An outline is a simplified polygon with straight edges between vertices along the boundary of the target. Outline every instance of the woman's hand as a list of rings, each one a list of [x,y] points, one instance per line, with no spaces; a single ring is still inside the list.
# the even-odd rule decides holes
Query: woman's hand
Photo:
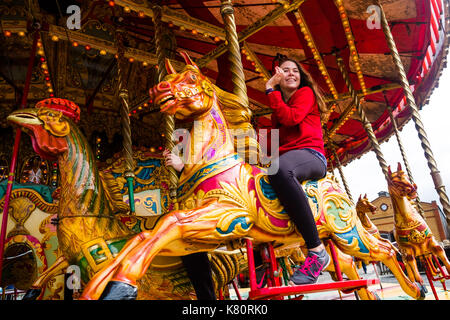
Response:
[[[170,152],[169,150],[165,149],[163,152],[163,156],[165,160],[165,165],[168,166],[172,166],[175,170],[179,172],[184,168],[184,164],[181,158]]]
[[[275,73],[266,83],[266,90],[272,88],[273,88],[277,85],[279,85],[284,76],[284,73],[282,69],[278,66],[276,66],[275,69]]]

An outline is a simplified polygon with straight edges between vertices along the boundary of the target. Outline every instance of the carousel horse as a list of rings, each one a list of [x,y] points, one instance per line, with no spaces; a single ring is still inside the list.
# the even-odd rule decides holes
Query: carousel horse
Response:
[[[360,196],[358,200],[355,208],[359,219],[360,219],[361,223],[366,230],[376,238],[387,243],[390,242],[382,237],[381,236],[377,227],[370,219],[367,215],[367,213],[376,214],[377,207],[372,204],[368,199],[367,194],[363,197]],[[396,251],[398,250],[394,247]]]
[[[429,265],[431,270],[434,270],[433,263],[430,259],[430,254],[440,259],[446,268],[448,274],[450,271],[450,263],[446,256],[445,252],[434,237],[426,222],[418,212],[412,202],[417,196],[417,186],[410,183],[402,169],[400,162],[396,172],[392,173],[390,167],[388,170],[388,188],[392,201],[394,213],[394,236],[404,259],[408,276],[411,281],[415,281],[422,284],[423,282],[417,267],[416,257],[420,257],[423,261]]]
[[[150,95],[155,104],[159,105],[161,112],[171,115],[181,121],[194,122],[188,139],[182,138],[185,145],[185,165],[179,180],[177,191],[181,209],[170,212],[160,219],[152,230],[142,232],[130,239],[116,257],[92,277],[81,295],[80,299],[125,299],[136,296],[138,291],[137,285],[156,255],[180,256],[195,252],[209,252],[220,246],[236,242],[243,238],[251,238],[255,244],[270,242],[276,247],[295,244],[304,245],[304,241],[290,220],[269,183],[266,169],[246,163],[235,151],[232,136],[228,130],[229,126],[250,125],[250,114],[237,96],[224,91],[214,85],[201,72],[187,54],[182,52],[186,65],[179,74],[166,59],[167,77],[150,90]],[[321,239],[331,239],[343,253],[363,259],[381,261],[390,268],[407,294],[418,299],[424,297],[421,288],[407,278],[396,260],[394,248],[375,238],[363,228],[348,197],[335,181],[328,176],[317,181],[305,181],[302,185],[308,195]]]
[[[58,161],[60,172],[60,189],[57,225],[58,250],[62,253],[55,263],[38,278],[23,298],[31,300],[40,296],[47,283],[53,276],[64,273],[69,266],[78,265],[83,285],[124,247],[126,242],[136,234],[123,223],[119,217],[127,215],[129,208],[123,201],[118,184],[110,172],[98,170],[93,153],[86,139],[76,124],[79,119],[79,107],[70,101],[63,99],[47,99],[38,103],[34,109],[23,109],[12,113],[7,119],[30,135],[34,150],[44,158]],[[154,261],[157,267],[151,268],[139,283],[140,291],[138,299],[195,299],[195,294],[181,263],[175,264],[173,258],[169,261],[163,257]],[[234,278],[239,271],[239,264],[232,266],[233,272],[222,271],[222,266],[215,266],[220,275],[221,280],[215,279],[215,285],[221,288]],[[224,264],[233,264],[234,260],[227,256],[215,257]]]

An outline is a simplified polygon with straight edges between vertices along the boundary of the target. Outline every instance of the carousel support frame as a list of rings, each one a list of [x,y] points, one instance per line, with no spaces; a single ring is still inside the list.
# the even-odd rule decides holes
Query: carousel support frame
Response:
[[[345,67],[344,62],[342,58],[336,54],[336,60],[340,71],[346,85],[351,95],[352,99],[352,103],[357,110],[360,119],[371,143],[383,173],[386,179],[388,175],[388,166],[385,159],[371,124],[366,115],[361,104],[360,99],[355,90],[352,84],[348,73]]]
[[[157,60],[158,70],[158,82],[162,81],[166,73],[165,62],[165,57],[163,45],[163,34],[162,13],[162,9],[159,5],[152,6],[153,16],[153,20],[155,27],[155,43]],[[163,116],[165,147],[171,153],[175,146],[175,142],[173,140],[173,133],[175,129],[175,121],[173,115],[164,114]],[[172,167],[168,167],[169,177],[169,189],[171,200],[175,207],[175,210],[177,207],[177,192],[178,176],[176,170]]]
[[[4,250],[6,238],[6,232],[8,217],[10,198],[14,181],[20,143],[22,130],[18,127],[15,132],[15,137],[9,175],[8,178],[4,204],[0,236],[0,285],[2,280],[2,275],[4,256]],[[39,29],[34,30],[33,41],[31,49],[23,91],[20,107],[21,109],[26,108],[27,100],[29,92],[37,48],[37,44],[40,37]]]
[[[380,8],[381,24],[391,55],[398,74],[399,74],[401,83],[407,103],[411,109],[412,118],[415,124],[419,139],[421,143],[434,185],[437,192],[448,223],[450,226],[450,203],[439,171],[423,124],[408,79],[392,34],[383,7],[379,1],[376,1],[376,5]]]
[[[117,51],[118,55],[117,67],[118,71],[118,89],[121,106],[120,111],[122,128],[123,142],[123,147],[125,163],[126,168],[125,169],[124,176],[127,182],[129,199],[130,213],[135,215],[134,192],[133,182],[135,177],[134,172],[131,131],[128,100],[128,92],[124,75],[124,42],[125,32],[122,30],[116,30],[116,39],[118,47]]]
[[[338,290],[347,292],[363,288],[367,288],[372,285],[375,285],[379,283],[379,279],[344,280],[341,272],[334,245],[331,240],[326,240],[325,242],[330,248],[334,265],[337,275],[338,281],[327,283],[322,283],[299,285],[281,287],[276,285],[277,281],[272,281],[273,285],[271,287],[269,282],[269,287],[262,288],[258,288],[256,277],[255,265],[253,251],[254,247],[251,239],[246,238],[245,241],[247,251],[250,288],[249,295],[249,300],[268,299],[282,299],[287,296],[297,296],[291,300],[298,300],[303,298],[304,294]],[[274,265],[269,269],[274,270],[278,270],[278,268],[272,245],[271,243],[267,243],[270,259]],[[277,278],[278,274],[272,272],[271,277]]]
[[[390,118],[394,131],[396,137],[400,152],[402,156],[406,171],[407,171],[408,176],[411,183],[414,184],[414,182],[408,160],[400,136],[396,120],[392,112],[392,108],[389,105],[385,92],[383,92],[384,100],[385,100],[386,108],[389,114]],[[424,211],[421,205],[419,196],[417,195],[415,199],[416,205],[419,213],[424,219],[425,217]]]

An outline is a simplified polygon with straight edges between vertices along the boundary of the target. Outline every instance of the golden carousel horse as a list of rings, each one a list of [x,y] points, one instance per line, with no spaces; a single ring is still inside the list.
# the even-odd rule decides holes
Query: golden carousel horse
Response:
[[[136,297],[138,290],[138,281],[143,277],[156,256],[179,256],[197,252],[206,252],[243,238],[251,238],[255,244],[273,242],[275,247],[295,244],[304,245],[304,241],[293,225],[268,182],[267,174],[264,169],[247,163],[235,152],[233,140],[228,129],[230,124],[250,125],[250,116],[243,105],[235,95],[223,91],[211,83],[200,71],[186,53],[182,54],[187,64],[181,73],[177,73],[166,59],[166,67],[168,74],[165,79],[149,91],[153,101],[160,106],[162,112],[169,114],[182,121],[195,121],[190,133],[190,140],[186,143],[185,166],[178,183],[178,195],[180,210],[172,211],[161,218],[152,230],[142,232],[130,239],[115,258],[94,275],[83,291],[80,299],[124,299]],[[317,181],[305,181],[303,185],[309,198],[321,239],[331,239],[343,253],[366,260],[381,261],[390,268],[407,294],[417,299],[424,298],[421,288],[407,278],[395,258],[395,250],[366,231],[357,217],[354,207],[346,194],[332,178],[326,177]]]
[[[446,256],[445,252],[434,237],[429,227],[411,201],[417,197],[417,186],[410,183],[402,169],[400,162],[396,172],[392,173],[390,167],[388,171],[388,188],[392,201],[394,213],[394,236],[405,261],[407,273],[411,281],[415,281],[422,284],[423,282],[417,267],[416,256],[429,266],[431,270],[434,270],[434,265],[430,258],[433,255],[441,260],[447,270],[447,274],[450,274],[450,263]]]
[[[376,214],[377,207],[371,203],[368,199],[367,194],[363,197],[360,196],[357,202],[356,207],[356,211],[359,218],[364,228],[371,234],[376,238],[387,243],[391,243],[386,239],[381,236],[377,227],[370,219],[367,215],[367,213]],[[394,247],[397,252],[398,250]]]
[[[60,193],[59,197],[57,230],[59,259],[34,282],[24,298],[29,300],[38,298],[51,278],[66,271],[70,265],[73,271],[75,266],[79,266],[81,284],[86,284],[90,278],[118,254],[129,239],[136,235],[136,231],[130,230],[120,218],[126,216],[136,219],[140,217],[127,215],[129,208],[123,201],[118,183],[109,170],[99,171],[96,164],[95,157],[86,139],[76,124],[80,115],[79,107],[71,101],[53,98],[41,101],[32,109],[23,109],[12,113],[7,119],[30,135],[34,150],[44,158],[58,161],[60,173]],[[156,257],[153,264],[139,282],[139,292],[138,299],[194,299],[195,294],[179,258]],[[215,269],[213,273],[216,290],[223,287],[235,277],[243,264],[238,257],[228,255],[212,254],[215,262],[212,264]]]

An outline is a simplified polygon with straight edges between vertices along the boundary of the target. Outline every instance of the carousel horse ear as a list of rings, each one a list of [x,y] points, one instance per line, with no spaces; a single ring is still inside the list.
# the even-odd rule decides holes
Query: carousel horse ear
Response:
[[[367,199],[367,192],[364,196],[364,199]]]
[[[198,68],[198,67],[190,57],[185,51],[180,51],[181,56],[182,55],[186,65],[191,65],[197,68]]]
[[[400,162],[398,162],[397,172],[398,171],[402,171],[402,167]]]
[[[165,58],[165,66],[168,74],[177,74],[177,72],[172,65],[169,59],[167,58]]]
[[[392,175],[392,172],[390,166],[388,166],[388,174],[391,175]]]

